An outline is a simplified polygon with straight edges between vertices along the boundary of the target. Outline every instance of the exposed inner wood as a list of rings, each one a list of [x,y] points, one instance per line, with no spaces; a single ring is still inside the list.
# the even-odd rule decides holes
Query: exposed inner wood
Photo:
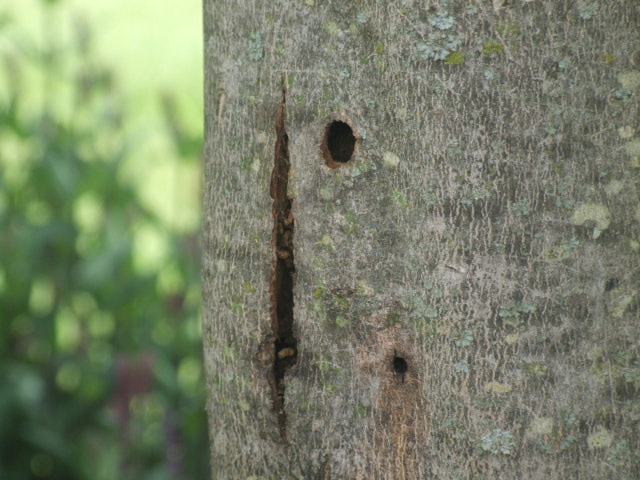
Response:
[[[270,289],[271,299],[271,321],[274,338],[274,350],[273,367],[268,373],[268,379],[272,390],[273,406],[277,416],[280,436],[286,442],[286,416],[284,407],[285,399],[285,371],[297,361],[297,341],[294,336],[293,321],[293,312],[294,298],[293,292],[295,268],[293,247],[294,223],[291,207],[292,199],[288,194],[288,186],[290,163],[288,148],[288,138],[285,128],[285,108],[286,92],[283,90],[276,117],[276,137],[274,163],[271,177],[270,194],[273,199],[272,213],[274,221],[272,242],[275,252],[273,263]]]

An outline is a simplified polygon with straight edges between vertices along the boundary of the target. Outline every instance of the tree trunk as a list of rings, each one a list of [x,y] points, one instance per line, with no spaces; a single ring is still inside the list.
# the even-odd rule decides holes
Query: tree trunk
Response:
[[[602,1],[522,0],[466,1],[204,0],[206,155],[203,240],[203,313],[213,479],[390,479],[639,478],[640,366],[639,285],[640,281],[639,124],[640,72],[640,5],[636,0]]]

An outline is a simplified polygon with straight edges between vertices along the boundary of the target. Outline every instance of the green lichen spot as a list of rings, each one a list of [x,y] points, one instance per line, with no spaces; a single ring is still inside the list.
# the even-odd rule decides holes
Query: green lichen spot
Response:
[[[530,426],[530,430],[534,435],[539,436],[546,436],[552,434],[554,425],[554,420],[549,417],[540,417],[535,419],[534,419]]]
[[[356,287],[356,293],[358,296],[365,297],[373,296],[375,292],[371,286],[365,281],[361,280],[357,282]]]
[[[617,180],[613,180],[607,184],[604,188],[605,193],[610,196],[614,196],[618,194],[622,191],[624,185],[623,182]]]
[[[480,440],[480,448],[485,451],[494,454],[510,455],[515,443],[513,436],[509,431],[496,428],[482,437]]]
[[[610,54],[603,54],[601,58],[603,63],[609,64],[613,63],[614,59],[614,55]]]
[[[324,186],[319,188],[318,193],[319,198],[324,201],[329,201],[333,200],[334,194],[334,193],[331,187],[328,186]]]
[[[577,207],[573,214],[571,221],[573,225],[584,225],[587,223],[595,224],[596,231],[602,232],[608,228],[611,220],[610,212],[606,206],[600,204],[590,203],[584,204]],[[596,233],[594,230],[594,238],[597,238]]]
[[[350,321],[346,316],[342,315],[338,315],[335,320],[336,324],[340,327],[345,327],[349,325],[350,323]]]
[[[597,15],[599,10],[599,1],[594,1],[588,2],[583,0],[578,6],[578,15],[584,20],[589,20]]]
[[[252,60],[260,60],[263,56],[263,41],[261,32],[253,32],[250,36],[248,44],[249,56]]]
[[[592,434],[588,436],[587,441],[590,450],[608,448],[613,442],[613,434],[603,426],[598,426]]]
[[[504,340],[508,345],[512,345],[516,344],[519,340],[519,334],[515,333],[511,333],[511,334],[506,335]]]
[[[640,71],[630,71],[619,74],[617,78],[623,88],[630,91],[636,90],[640,89]]]
[[[618,133],[621,139],[627,139],[633,137],[634,133],[634,127],[630,125],[626,125],[628,126],[623,126],[618,129]]]
[[[395,205],[404,208],[408,207],[409,205],[405,192],[398,189],[394,189],[391,193],[391,199]]]
[[[340,297],[336,295],[333,295],[332,298],[335,304],[339,307],[344,310],[348,308],[350,304],[349,300]]]
[[[503,49],[503,45],[498,42],[492,41],[488,41],[483,45],[482,52],[483,54],[488,55],[493,55],[497,54],[502,53]]]
[[[587,351],[587,358],[593,362],[597,361],[602,357],[603,353],[603,349],[599,345],[595,345]]]
[[[255,157],[245,157],[241,162],[241,170],[246,173],[252,173],[250,172],[257,173],[260,169],[261,163],[259,158]]]
[[[332,395],[337,389],[337,387],[330,381],[326,381],[321,384],[321,387],[323,394],[330,395]]]
[[[508,393],[512,391],[512,385],[506,384],[501,383],[496,381],[491,381],[486,384],[484,389],[487,392],[499,394],[504,394]]]
[[[334,36],[340,31],[339,26],[336,22],[332,21],[329,21],[324,24],[324,29],[329,35]]]
[[[529,375],[533,377],[540,377],[544,376],[547,372],[547,368],[542,362],[536,361],[525,363],[524,367],[524,371]]]
[[[350,211],[346,211],[344,217],[345,223],[342,228],[344,232],[351,235],[357,233],[358,227],[356,220],[357,217],[355,212]]]
[[[463,54],[459,52],[452,52],[445,58],[444,63],[446,65],[458,65],[463,63],[464,61],[464,54]]]
[[[389,312],[385,319],[385,325],[387,326],[391,326],[397,324],[400,320],[401,316],[399,312]]]
[[[394,168],[398,166],[400,162],[400,158],[395,154],[392,152],[388,151],[383,153],[382,159],[385,166],[390,168]]]
[[[322,245],[329,253],[333,253],[335,249],[334,247],[332,238],[328,235],[324,235],[318,243]]]
[[[368,162],[364,161],[357,161],[355,167],[362,173],[366,173],[372,169],[372,164]]]
[[[497,25],[496,30],[500,35],[505,36],[514,36],[520,33],[521,29],[520,25],[514,21],[506,20],[501,22]]]
[[[625,143],[624,148],[626,154],[634,158],[636,158],[640,157],[640,139],[637,139],[637,138]]]
[[[622,295],[614,300],[613,303],[611,314],[614,318],[622,318],[622,317],[627,309],[632,303],[634,299],[635,295],[629,294],[625,295]]]

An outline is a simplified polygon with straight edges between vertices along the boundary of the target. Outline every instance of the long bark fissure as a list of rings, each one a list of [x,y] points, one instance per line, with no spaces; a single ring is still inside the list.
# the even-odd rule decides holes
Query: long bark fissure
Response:
[[[272,270],[271,287],[271,321],[274,338],[274,351],[273,366],[268,373],[268,379],[272,390],[273,406],[278,419],[279,432],[282,440],[286,440],[286,416],[284,408],[285,378],[286,370],[297,361],[297,341],[294,335],[293,297],[294,275],[295,271],[293,245],[294,227],[294,220],[291,207],[292,199],[288,194],[288,185],[290,165],[288,146],[288,138],[285,128],[285,107],[286,93],[283,89],[276,116],[276,138],[273,170],[271,177],[270,194],[273,199],[272,213],[274,221],[272,241],[275,252]]]

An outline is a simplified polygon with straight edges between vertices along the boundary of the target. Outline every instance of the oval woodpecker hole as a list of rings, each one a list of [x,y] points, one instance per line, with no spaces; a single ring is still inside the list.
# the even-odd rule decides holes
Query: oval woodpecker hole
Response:
[[[321,148],[326,165],[332,168],[336,168],[345,164],[352,158],[356,144],[356,137],[350,125],[345,122],[336,120],[329,123],[326,127],[322,143]]]
[[[395,374],[399,376],[403,383],[404,382],[406,373],[408,369],[408,365],[405,359],[401,357],[394,353],[393,361],[392,364]]]

